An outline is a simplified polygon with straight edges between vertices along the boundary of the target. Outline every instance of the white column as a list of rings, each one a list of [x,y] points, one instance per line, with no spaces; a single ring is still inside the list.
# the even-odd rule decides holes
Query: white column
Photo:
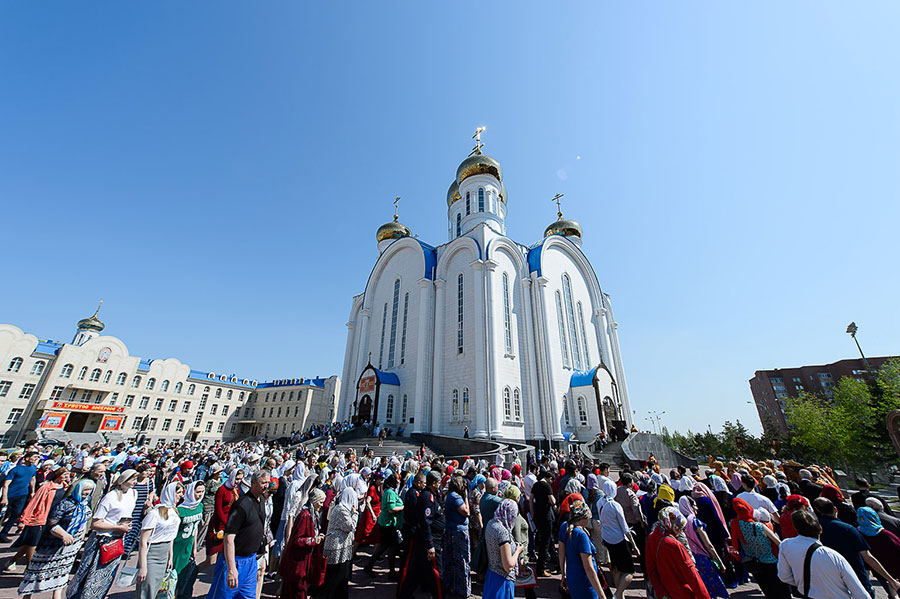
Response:
[[[616,380],[619,396],[622,400],[623,418],[630,427],[633,423],[633,415],[628,394],[623,364],[620,351],[617,330],[618,323],[615,321],[610,307],[609,316],[611,321],[610,328],[610,333],[613,357],[615,364]]]
[[[474,361],[475,371],[472,402],[472,410],[474,414],[475,438],[488,438],[488,428],[490,424],[488,418],[488,407],[486,372],[486,357],[483,353],[485,345],[477,343],[477,340],[469,339],[464,347],[468,347]],[[472,275],[469,280],[473,289],[474,305],[471,311],[471,321],[477,325],[473,327],[466,327],[474,335],[476,331],[484,331],[485,323],[483,276],[484,266],[482,261],[476,260],[470,264]],[[465,316],[467,322],[470,317]]]
[[[601,307],[593,310],[593,318],[597,339],[601,353],[601,360],[609,367],[613,366],[611,363],[611,354],[608,341],[607,332],[607,321],[606,317],[607,311],[605,307]]]
[[[416,349],[417,353],[416,364],[416,384],[413,399],[413,413],[414,421],[412,431],[418,433],[426,432],[423,427],[425,419],[425,407],[428,402],[426,395],[426,368],[428,352],[426,351],[427,335],[427,329],[435,321],[428,316],[431,305],[431,295],[433,286],[430,280],[423,278],[417,282],[419,289],[418,333]]]
[[[347,342],[345,348],[345,354],[344,367],[342,377],[342,381],[349,381],[353,377],[352,368],[356,357],[353,353],[353,341],[355,329],[355,322],[351,321],[346,323],[347,331]],[[348,385],[342,389],[334,414],[337,421],[345,418],[349,418],[353,398],[350,388],[352,386]],[[355,384],[353,388],[355,392]]]
[[[434,432],[435,411],[443,405],[442,368],[445,353],[444,346],[444,315],[446,311],[445,304],[445,281],[437,278],[434,282],[435,291],[434,326],[434,338],[432,358],[433,367],[432,396],[430,402],[424,402],[423,411],[427,408],[427,414],[423,414],[423,422],[427,419],[428,423],[426,432]],[[419,422],[418,414],[419,406],[417,406],[416,424]]]
[[[564,441],[560,426],[560,413],[559,402],[561,398],[555,392],[553,381],[553,365],[550,359],[550,337],[547,324],[548,320],[547,313],[546,288],[549,280],[544,277],[536,277],[537,286],[535,292],[537,316],[536,320],[539,324],[539,338],[543,341],[538,345],[541,352],[541,367],[544,383],[543,387],[545,400],[548,407],[549,425],[546,432],[553,441]]]
[[[352,398],[348,405],[351,405],[356,398],[357,391],[356,384],[358,378],[367,364],[368,331],[370,318],[370,309],[364,308],[359,311],[360,327],[360,331],[357,342],[357,366],[356,370],[353,374],[350,382],[354,388],[349,391],[348,397]]]
[[[496,364],[496,358],[497,348],[494,341],[493,278],[493,274],[498,264],[491,260],[484,260],[485,310],[484,343],[486,359],[486,375],[485,379],[486,399],[490,406],[490,435],[495,438],[503,436],[502,425],[503,412],[502,399],[502,393],[497,375]]]
[[[523,408],[526,404],[526,396],[530,410],[530,437],[536,440],[541,440],[545,438],[541,421],[544,410],[540,398],[542,394],[539,392],[536,368],[536,353],[534,323],[532,313],[531,280],[527,278],[521,278],[520,283],[522,326],[525,336],[525,347],[520,356],[522,379],[522,396]],[[526,394],[526,376],[527,378],[528,391]],[[525,438],[529,437],[527,430]]]

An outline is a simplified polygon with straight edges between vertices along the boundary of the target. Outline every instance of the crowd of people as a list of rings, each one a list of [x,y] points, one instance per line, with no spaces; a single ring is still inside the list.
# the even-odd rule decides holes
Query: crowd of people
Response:
[[[263,441],[241,444],[138,446],[27,447],[8,456],[0,452],[2,543],[12,543],[16,551],[0,567],[6,573],[24,565],[19,594],[52,593],[54,598],[103,599],[114,585],[134,587],[137,599],[192,598],[199,573],[212,568],[209,598],[259,598],[264,582],[273,581],[282,599],[348,598],[352,576],[385,577],[401,599],[408,599],[421,589],[436,597],[471,597],[474,589],[485,599],[535,598],[539,580],[558,576],[559,597],[578,599],[622,598],[629,587],[643,585],[649,597],[676,599],[729,597],[729,590],[752,581],[767,599],[786,599],[791,596],[873,598],[873,578],[894,598],[900,586],[900,521],[862,478],[848,501],[828,470],[776,462],[710,461],[702,466],[663,471],[654,457],[641,469],[624,468],[612,477],[609,464],[563,450],[453,459],[435,455],[423,445],[419,450],[375,458],[373,448],[340,452],[330,442],[284,447]],[[322,430],[314,436],[332,440],[336,430]],[[136,553],[136,567],[126,566]]]

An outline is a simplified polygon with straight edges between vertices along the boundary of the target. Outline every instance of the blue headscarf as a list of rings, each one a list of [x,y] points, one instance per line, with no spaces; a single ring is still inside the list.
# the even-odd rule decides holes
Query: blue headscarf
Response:
[[[881,524],[880,518],[876,512],[870,507],[858,507],[857,512],[858,525],[859,530],[864,536],[873,537],[879,534],[883,528]]]
[[[90,484],[95,486],[94,481],[89,479],[82,479],[75,484],[73,488],[70,496],[75,504],[75,511],[66,532],[73,536],[81,531],[86,524],[90,508],[90,504],[91,494],[89,493],[86,497],[82,497],[84,487]]]
[[[478,485],[486,482],[486,478],[481,474],[477,474],[470,484],[469,488],[470,492],[474,490]]]

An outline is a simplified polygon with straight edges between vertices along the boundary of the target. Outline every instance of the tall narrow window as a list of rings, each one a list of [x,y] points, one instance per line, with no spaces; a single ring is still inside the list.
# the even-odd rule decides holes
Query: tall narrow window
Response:
[[[469,392],[467,387],[463,389],[463,418],[467,421],[470,413],[469,406]]]
[[[521,421],[522,418],[521,413],[521,403],[520,392],[518,388],[515,388],[513,396],[513,402],[514,420],[517,422]]]
[[[562,308],[562,304],[560,292],[558,290],[555,295],[558,318],[558,326],[563,362],[564,367],[570,367],[568,348],[566,337],[566,330]]]
[[[390,395],[388,395],[386,410],[385,419],[388,423],[392,422],[394,405],[394,397],[391,393]]]
[[[409,298],[409,294],[407,291],[404,295],[403,320],[401,338],[401,344],[400,363],[401,365],[405,364],[406,340],[408,318]]]
[[[23,363],[23,359],[20,357],[16,357],[11,360],[7,369],[7,372],[11,372],[15,373],[19,372],[20,369]]]
[[[407,394],[404,394],[402,398],[401,411],[401,422],[406,422],[407,418],[408,399]]]
[[[79,371],[78,380],[84,380],[88,370],[87,366],[83,366]]]
[[[504,324],[505,330],[505,350],[507,355],[512,354],[511,318],[509,286],[509,279],[508,274],[504,272],[502,277],[503,293]]]
[[[458,276],[458,320],[457,343],[457,353],[462,355],[463,351],[463,294],[464,289],[463,284],[463,276],[460,272]]]
[[[582,426],[587,426],[588,422],[588,418],[587,413],[585,408],[585,404],[584,397],[580,396],[577,399],[577,405],[580,424]]]
[[[162,392],[167,392],[170,383],[169,380],[163,380],[160,390]]]
[[[484,195],[484,189],[479,187],[478,192],[478,211],[483,212],[485,208]]]
[[[141,381],[142,380],[140,376],[135,376],[132,381],[131,388],[135,388],[136,389],[140,387]]]
[[[459,212],[456,216],[456,237],[459,237],[461,234],[461,215]]]
[[[466,192],[465,208],[465,212],[467,216],[470,214],[471,208],[470,196],[470,192]]]
[[[30,374],[33,375],[41,375],[43,371],[46,364],[42,361],[36,361],[33,365]]]
[[[562,398],[563,400],[563,410],[564,422],[566,426],[570,426],[570,419],[569,408],[567,398],[564,394]]]
[[[66,364],[61,370],[59,374],[60,378],[70,378],[73,370],[73,364]],[[123,382],[124,384],[124,379]]]
[[[578,302],[577,308],[578,312],[578,318],[582,342],[584,358],[586,366],[590,368],[591,360],[588,345],[589,345],[585,327],[582,307],[582,303]]]
[[[504,417],[504,421],[510,421],[512,416],[511,395],[510,390],[507,386],[503,391],[503,401]]]
[[[391,323],[389,348],[388,365],[389,369],[394,367],[397,330],[397,323],[399,312],[399,302],[400,280],[396,278],[394,286],[392,302]]]
[[[379,356],[378,364],[379,369],[382,368],[384,349],[387,318],[387,314],[388,306],[386,302],[384,305],[382,325],[381,332],[381,336]]]
[[[89,381],[92,382],[98,382],[102,373],[100,369],[93,369],[90,376]]]
[[[452,390],[451,413],[451,419],[455,421],[459,419],[459,393],[457,389]]]
[[[565,304],[570,341],[576,369],[582,370],[584,367],[575,323],[573,301],[570,281],[568,275],[563,275],[563,287],[565,295]]]
[[[112,375],[112,371],[107,371],[104,376],[103,378],[103,382],[104,384],[109,383],[110,380]]]

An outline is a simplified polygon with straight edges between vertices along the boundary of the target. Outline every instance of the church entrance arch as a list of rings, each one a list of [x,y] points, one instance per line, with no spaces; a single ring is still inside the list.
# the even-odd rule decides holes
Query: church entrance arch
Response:
[[[360,400],[357,412],[356,421],[359,423],[367,422],[371,419],[373,402],[371,397],[367,394]]]

